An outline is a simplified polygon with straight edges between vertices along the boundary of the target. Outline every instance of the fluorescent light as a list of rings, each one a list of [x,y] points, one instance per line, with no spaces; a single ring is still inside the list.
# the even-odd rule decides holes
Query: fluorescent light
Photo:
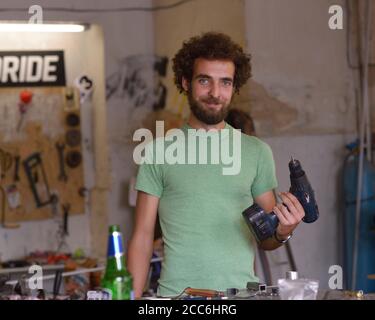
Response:
[[[0,32],[83,32],[85,29],[85,25],[81,24],[37,24],[29,23],[31,24],[23,23],[22,24],[16,23],[0,23]]]

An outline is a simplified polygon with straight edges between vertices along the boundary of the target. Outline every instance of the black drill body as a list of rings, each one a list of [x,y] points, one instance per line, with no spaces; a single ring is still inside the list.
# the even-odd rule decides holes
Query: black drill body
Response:
[[[317,220],[319,216],[319,210],[315,199],[314,192],[300,163],[298,160],[292,159],[289,163],[290,179],[291,185],[289,191],[298,199],[305,211],[305,216],[302,220],[306,223],[311,223]],[[258,242],[262,241],[273,236],[279,222],[278,218],[274,212],[266,213],[261,207],[256,204],[253,204],[242,213],[250,229]]]

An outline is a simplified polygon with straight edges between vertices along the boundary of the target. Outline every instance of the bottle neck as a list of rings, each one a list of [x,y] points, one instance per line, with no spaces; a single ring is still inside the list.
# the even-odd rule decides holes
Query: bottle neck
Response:
[[[124,254],[118,254],[115,256],[109,256],[107,259],[106,271],[121,271],[126,270],[126,266]]]
[[[126,270],[125,258],[124,251],[122,236],[121,232],[117,230],[111,230],[108,241],[107,258],[107,265],[106,270],[111,272],[116,271],[121,271]]]

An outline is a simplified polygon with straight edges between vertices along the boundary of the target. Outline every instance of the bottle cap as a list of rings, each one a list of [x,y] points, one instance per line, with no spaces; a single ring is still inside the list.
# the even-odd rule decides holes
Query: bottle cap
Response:
[[[109,229],[110,234],[112,232],[116,232],[114,231],[120,232],[120,226],[118,225],[111,225],[110,224]]]

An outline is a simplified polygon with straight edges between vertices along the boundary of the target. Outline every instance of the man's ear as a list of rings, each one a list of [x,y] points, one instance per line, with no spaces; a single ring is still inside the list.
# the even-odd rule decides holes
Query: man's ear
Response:
[[[189,87],[189,83],[187,79],[183,77],[182,78],[182,86],[186,93],[187,92],[188,92]]]

